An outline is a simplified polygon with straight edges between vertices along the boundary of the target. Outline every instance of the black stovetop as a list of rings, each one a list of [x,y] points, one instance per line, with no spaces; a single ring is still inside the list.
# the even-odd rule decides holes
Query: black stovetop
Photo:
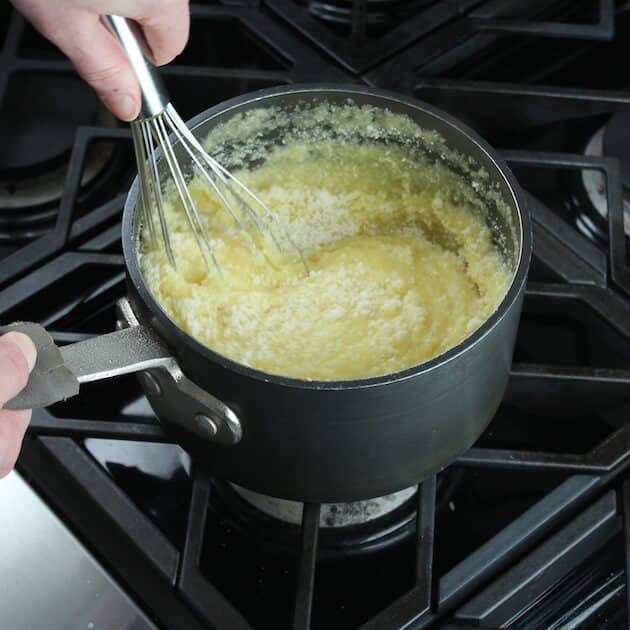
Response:
[[[630,2],[597,1],[423,0],[228,0],[194,4],[191,42],[182,56],[162,72],[184,118],[227,98],[267,86],[299,82],[361,82],[410,94],[461,117],[501,150],[526,191],[534,226],[534,256],[508,392],[492,424],[475,446],[439,475],[422,483],[416,496],[377,523],[334,530],[318,526],[320,505],[306,505],[301,526],[281,523],[246,504],[226,483],[211,477],[168,441],[132,376],[86,386],[78,398],[35,414],[18,466],[20,471],[156,623],[163,628],[406,628],[410,627],[623,628],[628,624],[627,566],[630,561],[630,269],[623,215],[630,182]],[[27,319],[43,322],[62,344],[114,329],[116,301],[125,291],[119,229],[124,195],[133,174],[130,134],[103,112],[64,59],[3,3],[0,21],[0,321]]]

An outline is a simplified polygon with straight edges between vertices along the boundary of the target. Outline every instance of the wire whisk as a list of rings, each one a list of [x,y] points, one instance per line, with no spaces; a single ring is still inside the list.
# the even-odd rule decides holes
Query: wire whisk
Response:
[[[276,214],[250,189],[208,154],[186,125],[170,102],[157,72],[146,58],[129,22],[121,16],[107,16],[106,22],[127,53],[141,88],[142,100],[141,115],[130,124],[139,177],[140,210],[153,246],[163,243],[171,267],[178,268],[166,218],[164,194],[164,169],[159,169],[159,158],[166,162],[167,179],[172,181],[199,249],[207,268],[222,274],[212,243],[188,186],[184,170],[176,154],[172,140],[177,143],[194,171],[211,189],[255,250],[269,262],[265,243],[271,244],[278,252],[297,256],[304,270],[308,271],[304,256],[292,239],[286,227]]]

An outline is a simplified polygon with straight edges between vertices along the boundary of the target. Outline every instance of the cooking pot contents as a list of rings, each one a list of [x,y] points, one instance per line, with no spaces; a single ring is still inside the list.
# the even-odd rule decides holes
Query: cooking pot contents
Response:
[[[198,173],[230,213],[239,227],[245,231],[253,224],[262,235],[268,229],[266,222],[278,222],[275,216],[247,187],[207,153],[190,131],[169,100],[159,76],[144,55],[133,28],[127,19],[120,16],[108,15],[105,21],[126,52],[140,86],[142,97],[142,109],[139,116],[130,124],[139,178],[139,210],[147,227],[147,238],[151,239],[154,248],[162,245],[171,266],[176,267],[176,259],[164,213],[162,189],[166,183],[171,187],[171,195],[177,193],[184,208],[193,244],[197,246],[202,259],[209,270],[221,271],[194,199],[189,195],[179,159],[171,145],[171,139],[176,137],[185,160],[195,162]],[[164,156],[168,168],[157,169],[157,154]],[[291,252],[301,254],[286,234],[284,242],[291,247]],[[266,223],[257,219],[257,213],[265,214]],[[248,241],[255,249],[257,241],[249,237]]]
[[[399,371],[444,353],[475,331],[497,307],[508,289],[516,262],[505,237],[506,227],[513,231],[509,213],[485,171],[449,147],[439,133],[424,130],[406,116],[369,106],[321,104],[288,109],[258,107],[213,128],[204,146],[220,163],[225,164],[276,213],[306,260],[309,272],[305,275],[299,255],[280,255],[273,241],[255,233],[261,256],[252,257],[251,233],[238,229],[226,208],[199,175],[192,174],[188,187],[212,244],[222,275],[208,269],[189,229],[180,195],[168,188],[164,193],[164,208],[177,268],[170,265],[164,248],[151,245],[145,225],[141,231],[140,266],[151,293],[176,324],[210,349],[235,361],[269,373],[305,379],[340,380],[370,377]],[[270,233],[281,246],[284,235],[269,222]],[[502,226],[493,225],[496,216],[501,216]]]

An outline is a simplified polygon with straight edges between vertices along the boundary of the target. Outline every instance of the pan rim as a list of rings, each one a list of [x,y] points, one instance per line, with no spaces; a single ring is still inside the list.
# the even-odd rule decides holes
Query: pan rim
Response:
[[[434,370],[453,361],[477,345],[501,322],[522,293],[527,277],[532,251],[531,221],[523,193],[513,173],[498,152],[473,130],[450,114],[412,97],[386,90],[364,86],[320,83],[312,84],[305,83],[272,87],[244,94],[215,105],[187,121],[188,128],[193,129],[217,116],[222,116],[258,102],[263,102],[287,95],[336,93],[377,97],[382,99],[385,108],[388,101],[417,109],[444,124],[477,146],[489,163],[483,166],[494,168],[496,174],[505,183],[518,218],[519,251],[511,282],[502,300],[479,328],[447,351],[428,360],[398,371],[366,378],[331,380],[302,379],[265,372],[230,359],[207,347],[178,326],[153,297],[145,283],[140,271],[134,235],[134,219],[138,188],[138,179],[136,175],[126,197],[122,226],[123,253],[129,278],[142,301],[162,324],[173,329],[189,348],[207,360],[256,381],[309,390],[356,390],[382,386],[403,381]],[[166,345],[173,347],[166,337]]]

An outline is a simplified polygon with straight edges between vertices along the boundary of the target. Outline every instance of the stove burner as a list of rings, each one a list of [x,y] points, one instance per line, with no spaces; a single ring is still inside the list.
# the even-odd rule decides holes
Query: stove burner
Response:
[[[615,157],[620,160],[624,193],[624,230],[626,235],[630,236],[630,142],[626,142],[627,138],[622,129],[625,124],[625,129],[630,130],[630,116],[622,114],[615,114],[607,124],[597,130],[587,143],[583,153],[588,156],[602,156]],[[596,213],[593,217],[583,212],[578,215],[577,225],[588,237],[605,242],[608,237],[606,221],[608,213],[606,193],[606,179],[604,174],[596,170],[590,169],[581,171],[581,180],[588,200]]]
[[[395,510],[417,493],[417,487],[411,487],[385,496],[363,501],[344,503],[322,504],[320,518],[320,527],[325,528],[335,528],[363,524],[379,518]],[[239,486],[231,484],[238,494],[250,504],[262,512],[284,522],[296,525],[300,525],[302,521],[303,503],[281,499],[257,493]]]
[[[97,125],[112,128],[117,124],[113,116],[106,111],[87,87],[75,77],[19,73],[9,84],[6,100],[0,118],[0,134],[4,141],[0,159],[0,242],[23,242],[42,235],[53,226],[57,215],[57,204],[61,198],[77,127],[83,125]],[[82,186],[89,184],[102,172],[113,154],[113,144],[100,144],[88,148],[82,172]],[[50,94],[50,98],[42,99],[40,94]],[[63,93],[63,98],[54,97]]]
[[[252,496],[244,497],[243,490],[230,483],[214,478],[212,484],[209,509],[214,515],[214,523],[208,526],[216,529],[218,522],[234,536],[247,540],[256,540],[268,553],[291,554],[299,545],[302,529],[300,520],[302,505],[295,502],[296,508],[289,515],[278,505],[282,500],[267,497],[266,508],[271,504],[276,511],[274,517],[261,506],[261,495],[251,494],[258,499],[257,506],[251,502]],[[352,524],[348,518],[325,522],[326,518],[320,520],[320,556],[328,558],[347,557],[381,552],[396,546],[412,537],[415,529],[416,502],[411,499],[402,502],[394,509],[384,511],[377,517],[362,520],[356,517]],[[322,512],[335,518],[330,506],[321,505]],[[213,532],[206,540],[217,538],[217,532]],[[410,496],[417,494],[414,487],[410,492]]]
[[[301,518],[302,504],[267,497],[244,489],[228,482],[212,478],[209,509],[214,518],[208,518],[208,526],[213,532],[206,532],[205,540],[221,547],[223,534],[227,535],[224,542],[234,545],[236,539],[255,543],[261,548],[272,554],[292,554],[299,547],[302,534]],[[331,559],[362,557],[391,550],[412,539],[416,529],[417,487],[400,491],[376,501],[381,511],[376,515],[367,508],[367,513],[360,508],[365,508],[369,501],[337,505],[337,511],[332,511],[333,505],[322,504],[320,514],[333,518],[320,518],[319,557]],[[437,512],[446,511],[462,481],[462,470],[448,469],[437,477]],[[268,509],[275,509],[275,516],[270,515]]]
[[[398,509],[418,492],[415,486],[388,495],[367,500],[348,503],[338,503],[322,504],[320,515],[320,527],[325,528],[340,528],[364,524],[374,521]],[[303,503],[274,497],[255,492],[232,483],[227,483],[231,491],[226,491],[226,495],[236,495],[249,506],[253,507],[259,513],[282,523],[299,526],[302,522]],[[186,453],[182,452],[180,462],[187,474],[191,476],[192,466],[192,461]]]
[[[60,76],[52,74],[18,73],[9,83],[0,121],[0,134],[5,142],[0,157],[0,172],[3,177],[21,175],[26,171],[32,176],[50,169],[50,164],[65,161],[73,143],[77,126],[98,124],[98,108],[96,96],[78,78],[71,75]]]

